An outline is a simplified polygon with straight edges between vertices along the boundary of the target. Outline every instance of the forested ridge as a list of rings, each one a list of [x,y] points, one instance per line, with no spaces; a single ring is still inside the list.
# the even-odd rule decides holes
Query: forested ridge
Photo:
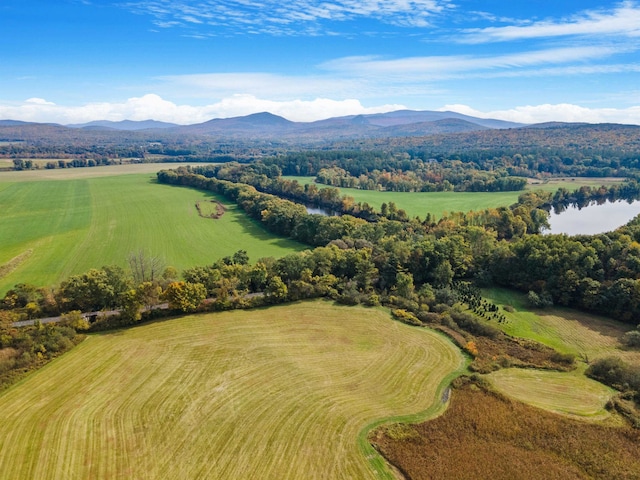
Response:
[[[348,170],[353,177],[358,177],[365,172],[351,170],[366,159],[366,170],[406,171],[411,170],[400,166],[401,162],[411,161],[433,163],[458,162],[486,172],[504,170],[511,176],[565,175],[570,176],[634,176],[640,166],[640,127],[631,125],[603,124],[550,124],[517,128],[434,135],[313,141],[303,137],[283,139],[276,138],[260,139],[249,135],[240,138],[159,130],[127,131],[69,128],[58,125],[26,124],[0,127],[0,159],[28,159],[93,160],[97,166],[106,162],[141,161],[191,162],[240,160],[246,162],[269,158],[282,167],[285,174],[302,175],[316,175],[321,168],[335,166]],[[349,159],[349,169],[340,159]],[[54,161],[49,168],[59,168]]]

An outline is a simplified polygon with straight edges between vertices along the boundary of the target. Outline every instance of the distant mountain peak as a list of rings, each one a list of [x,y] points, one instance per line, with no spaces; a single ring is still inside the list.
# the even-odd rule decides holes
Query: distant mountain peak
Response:
[[[158,121],[149,119],[150,120],[139,121],[125,120],[119,121],[99,120],[81,124],[71,124],[66,127],[72,128],[95,129],[107,129],[131,131],[150,129],[158,129],[173,128],[179,126],[176,124]]]
[[[249,123],[258,124],[281,125],[290,125],[295,123],[283,117],[273,114],[269,112],[258,112],[260,113],[251,114],[244,117],[240,117]]]

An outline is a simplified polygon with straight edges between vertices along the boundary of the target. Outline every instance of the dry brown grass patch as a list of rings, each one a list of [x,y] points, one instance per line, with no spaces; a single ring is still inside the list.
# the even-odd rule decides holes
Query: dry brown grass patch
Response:
[[[33,253],[33,249],[29,249],[24,252],[18,255],[10,260],[6,263],[0,266],[0,279],[17,269],[23,262],[27,260],[29,256]]]
[[[382,454],[410,479],[469,479],[490,478],[494,480],[577,479],[597,478],[640,479],[640,431],[625,427],[614,427],[580,421],[549,413],[509,399],[469,381],[460,388],[454,390],[450,406],[445,414],[431,421],[411,426],[415,433],[407,432],[407,427],[403,428],[401,438],[395,438],[393,427],[383,427],[371,434],[370,439]]]

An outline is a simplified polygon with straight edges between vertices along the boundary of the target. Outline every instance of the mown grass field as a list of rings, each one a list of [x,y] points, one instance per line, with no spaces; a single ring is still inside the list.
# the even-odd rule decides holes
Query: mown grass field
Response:
[[[553,412],[594,420],[601,420],[609,417],[609,413],[604,407],[615,391],[594,380],[588,378],[583,375],[575,375],[565,372],[513,368],[500,370],[487,375],[491,382],[498,389],[516,400]]]
[[[521,192],[388,192],[372,191],[348,188],[340,188],[341,194],[353,197],[356,202],[367,202],[378,210],[382,203],[394,202],[398,207],[404,209],[411,218],[417,216],[424,219],[427,213],[431,214],[432,218],[441,218],[445,213],[477,211],[489,208],[505,207],[516,203]],[[554,179],[547,182],[529,183],[527,190],[537,190],[556,191],[560,186],[572,191],[583,185],[596,186],[618,183],[622,179],[589,179],[583,178],[573,179]],[[295,180],[302,184],[312,183],[314,177],[304,177],[287,176],[286,179]],[[322,184],[317,184],[318,188],[323,188]]]
[[[500,370],[488,376],[496,388],[507,395],[522,402],[554,412],[598,420],[609,417],[609,413],[604,408],[609,398],[616,392],[586,377],[584,373],[589,363],[601,357],[616,356],[631,364],[640,366],[640,351],[626,348],[621,342],[622,335],[634,327],[614,320],[570,309],[557,307],[540,310],[531,310],[527,307],[525,294],[511,290],[495,288],[483,290],[483,295],[498,305],[511,305],[515,309],[512,313],[501,309],[506,318],[504,323],[488,322],[512,336],[536,340],[561,352],[576,355],[577,368],[570,372],[550,372],[515,369]]]
[[[533,339],[565,353],[570,353],[589,361],[611,355],[620,356],[623,360],[640,366],[640,351],[625,349],[620,340],[623,335],[634,328],[634,326],[603,317],[571,309],[556,307],[538,310],[532,310],[528,308],[525,294],[511,290],[496,288],[483,290],[483,295],[500,306],[509,305],[514,306],[515,312],[500,311],[508,320],[502,324],[492,323],[507,333],[514,336]]]
[[[364,439],[369,428],[388,417],[423,420],[426,412],[438,410],[443,387],[464,364],[463,356],[451,342],[439,334],[392,321],[387,310],[337,306],[321,300],[252,311],[237,311],[184,317],[109,333],[90,335],[82,344],[0,395],[0,478],[70,479],[75,478],[197,479],[359,479],[391,477]]]
[[[142,250],[150,256],[160,257],[166,264],[181,269],[197,265],[207,265],[242,248],[248,252],[251,262],[266,256],[278,257],[306,248],[301,244],[272,235],[238,209],[236,205],[205,192],[154,183],[155,174],[129,172],[156,171],[164,167],[156,165],[103,167],[63,170],[0,173],[0,268],[0,294],[19,282],[43,286],[57,283],[72,274],[82,273],[93,267],[116,264],[126,267],[128,254]],[[214,220],[199,216],[195,206],[198,200],[215,199],[223,203],[227,210],[222,217]]]

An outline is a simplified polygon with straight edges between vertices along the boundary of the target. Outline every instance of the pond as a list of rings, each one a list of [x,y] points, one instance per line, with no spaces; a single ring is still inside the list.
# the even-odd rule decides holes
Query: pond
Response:
[[[340,214],[336,212],[323,208],[307,206],[305,206],[306,210],[308,214],[317,214],[325,216],[339,216]]]
[[[544,234],[588,235],[608,232],[626,224],[640,213],[640,200],[630,201],[621,200],[613,202],[607,201],[600,204],[593,202],[581,208],[574,205],[569,206],[561,212],[557,213],[552,211],[549,218],[550,228],[543,231]]]

